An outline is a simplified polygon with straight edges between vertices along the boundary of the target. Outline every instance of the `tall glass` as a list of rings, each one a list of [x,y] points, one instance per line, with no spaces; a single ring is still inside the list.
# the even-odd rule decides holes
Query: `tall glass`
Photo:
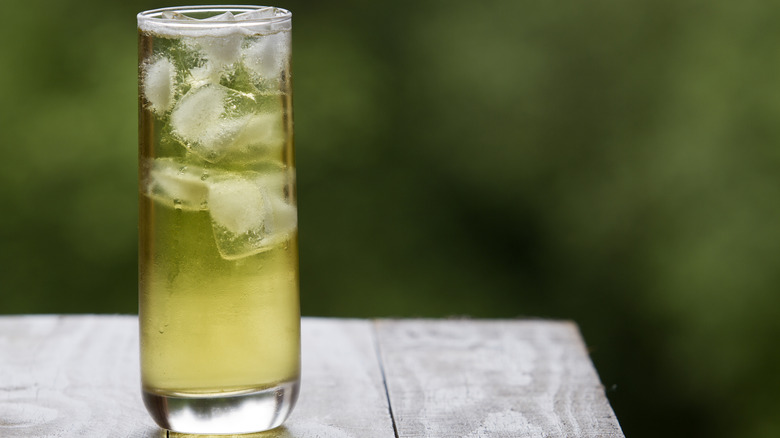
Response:
[[[298,396],[300,365],[300,330],[295,173],[293,154],[290,54],[291,13],[281,8],[248,6],[196,6],[152,10],[138,14],[139,46],[139,196],[140,200],[139,309],[143,400],[155,421],[165,429],[187,433],[247,433],[275,428],[287,418]]]

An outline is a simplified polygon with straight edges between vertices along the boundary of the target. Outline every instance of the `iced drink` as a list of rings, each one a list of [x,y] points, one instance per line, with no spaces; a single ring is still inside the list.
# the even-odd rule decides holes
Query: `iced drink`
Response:
[[[161,427],[185,433],[243,433],[270,429],[284,422],[298,395],[300,348],[297,233],[290,71],[290,12],[273,7],[174,7],[139,13],[139,178],[140,200],[139,309],[143,397],[149,411]]]

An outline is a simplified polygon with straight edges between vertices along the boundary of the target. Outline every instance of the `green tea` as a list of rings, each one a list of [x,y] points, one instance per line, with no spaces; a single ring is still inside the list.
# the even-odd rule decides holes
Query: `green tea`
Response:
[[[139,40],[140,152],[139,156],[140,224],[139,285],[142,382],[146,393],[175,396],[207,396],[253,392],[298,379],[300,353],[297,230],[289,61],[289,30],[271,30],[265,34],[237,33],[228,35],[188,34],[176,35],[140,30]]]

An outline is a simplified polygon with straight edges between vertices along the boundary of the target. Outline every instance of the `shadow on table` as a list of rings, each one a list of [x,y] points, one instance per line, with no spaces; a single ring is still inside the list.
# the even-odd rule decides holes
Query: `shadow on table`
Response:
[[[269,431],[245,434],[225,435],[210,435],[194,434],[180,433],[159,429],[157,430],[156,434],[149,434],[147,438],[206,438],[210,437],[217,438],[296,438],[286,427],[282,426]]]

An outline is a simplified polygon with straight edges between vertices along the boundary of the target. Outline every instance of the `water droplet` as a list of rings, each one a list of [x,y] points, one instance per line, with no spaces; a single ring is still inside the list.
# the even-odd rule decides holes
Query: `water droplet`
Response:
[[[180,199],[173,199],[174,207],[176,210],[181,210],[182,208],[182,200]]]

